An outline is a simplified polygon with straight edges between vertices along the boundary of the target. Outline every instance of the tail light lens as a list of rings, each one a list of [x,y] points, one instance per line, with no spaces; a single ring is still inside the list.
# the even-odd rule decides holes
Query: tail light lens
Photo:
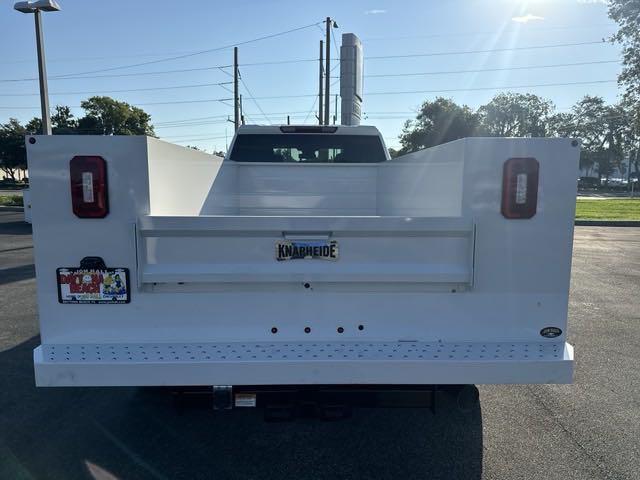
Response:
[[[74,214],[81,218],[104,218],[108,213],[108,190],[107,185],[106,162],[102,157],[96,156],[76,156],[70,162],[70,173],[72,205]]]
[[[536,214],[537,208],[539,169],[539,164],[537,160],[533,158],[513,158],[506,161],[504,165],[503,176],[502,205],[501,210],[504,217],[510,219],[526,219],[531,218]]]

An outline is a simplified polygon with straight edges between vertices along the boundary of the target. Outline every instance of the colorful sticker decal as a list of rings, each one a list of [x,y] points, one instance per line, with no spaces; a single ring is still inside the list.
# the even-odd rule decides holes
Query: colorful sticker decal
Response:
[[[129,270],[125,268],[92,269],[74,268],[58,268],[57,273],[58,297],[60,303],[67,304],[120,304],[129,303],[130,299],[129,276]]]

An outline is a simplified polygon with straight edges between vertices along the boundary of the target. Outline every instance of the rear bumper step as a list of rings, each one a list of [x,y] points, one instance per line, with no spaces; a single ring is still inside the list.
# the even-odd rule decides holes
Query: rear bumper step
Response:
[[[573,371],[573,347],[567,343],[549,341],[532,343],[512,342],[469,343],[419,342],[273,342],[101,344],[44,344],[34,350],[35,377],[37,386],[185,386],[208,385],[393,385],[571,383]]]

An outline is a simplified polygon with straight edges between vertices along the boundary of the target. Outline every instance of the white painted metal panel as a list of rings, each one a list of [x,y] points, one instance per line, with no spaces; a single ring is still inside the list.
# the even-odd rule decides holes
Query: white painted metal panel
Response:
[[[199,151],[172,144],[153,138],[147,138],[148,163],[149,200],[152,215],[198,215],[213,188],[214,182],[217,178],[222,165],[222,158]],[[224,211],[219,211],[215,213],[224,213]]]
[[[184,163],[184,178],[201,173],[194,196],[186,192],[190,182],[175,182],[173,198],[187,197],[189,212],[211,214],[150,215],[149,168],[172,168],[171,157],[179,161],[181,149],[174,147],[150,155],[145,137],[40,136],[28,149],[33,205],[34,237],[41,333],[44,346],[161,344],[299,342],[363,342],[392,344],[399,341],[458,343],[509,342],[520,345],[543,343],[540,330],[551,325],[564,330],[552,343],[565,343],[578,149],[565,139],[467,139],[426,153],[373,166],[295,165],[283,185],[269,165],[251,165],[247,180],[238,178],[238,165],[209,170],[197,161]],[[178,379],[189,378],[195,383],[254,381],[253,371],[276,383],[310,383],[329,380],[378,383],[415,380],[427,383],[537,382],[569,380],[572,359],[568,346],[561,361],[473,362],[368,361],[286,362],[260,364],[188,362],[140,364],[49,364],[37,349],[36,375],[40,384],[115,385],[127,370],[126,384],[183,384]],[[130,268],[132,276],[144,280],[139,287],[134,281],[129,305],[62,305],[57,302],[55,268],[78,265],[84,256],[101,256],[109,266]],[[69,186],[69,160],[75,155],[101,155],[108,162],[110,214],[104,219],[79,219],[72,214]],[[535,157],[540,164],[540,186],[537,215],[529,220],[506,220],[500,213],[502,166],[511,157]],[[316,260],[274,263],[273,243],[289,234],[335,236],[344,247],[341,261],[332,267]],[[238,184],[263,191],[240,216],[235,194]],[[295,176],[303,181],[296,202],[288,201],[279,191]],[[377,205],[363,216],[345,215],[361,208],[373,196]],[[324,198],[320,201],[304,199],[305,190]],[[442,273],[451,281],[464,281],[466,288],[444,282]],[[321,180],[317,185],[307,179],[319,171]],[[242,276],[235,282],[217,281],[238,274]],[[343,204],[337,206],[331,197],[342,194]],[[270,275],[287,281],[259,281]],[[469,242],[469,233],[475,224],[474,242]],[[184,158],[210,160],[198,154]],[[305,289],[300,275],[311,284]],[[164,149],[162,141],[151,148]]]
[[[469,222],[459,219],[440,219],[377,217],[325,217],[321,219],[309,217],[170,217],[143,217],[138,228],[138,263],[140,283],[267,282],[357,282],[362,283],[387,282],[428,283],[470,285],[472,281],[473,228]],[[297,260],[282,263],[275,260],[276,241],[301,235],[311,239],[325,238],[337,241],[339,246],[339,260],[334,262]]]
[[[342,215],[346,216],[361,215],[377,215],[376,191],[377,187],[377,167],[372,165],[324,164],[308,164],[286,163],[269,165],[253,164],[237,164],[235,195],[238,215]]]
[[[378,176],[378,214],[435,217],[451,217],[462,216],[463,200],[463,188],[472,188],[469,183],[474,180],[464,176],[465,156],[465,139],[402,156],[380,165]]]

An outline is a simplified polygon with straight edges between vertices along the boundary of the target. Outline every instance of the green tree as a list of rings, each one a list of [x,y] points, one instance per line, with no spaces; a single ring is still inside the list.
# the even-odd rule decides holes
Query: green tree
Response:
[[[0,170],[13,180],[15,180],[15,174],[18,169],[26,169],[25,136],[28,131],[14,118],[10,118],[8,122],[4,124],[0,124]]]
[[[508,137],[543,137],[548,135],[548,124],[549,116],[554,108],[553,103],[536,95],[506,92],[496,95],[490,102],[479,109],[482,123],[482,133],[489,136]]]
[[[639,171],[640,129],[640,24],[640,0],[609,0],[609,16],[618,23],[619,29],[612,39],[623,46],[623,68],[618,81],[626,90],[622,104],[627,113],[627,125],[625,136],[626,153],[629,157],[637,175]]]
[[[81,107],[85,110],[86,115],[78,120],[78,133],[83,134],[108,135],[155,135],[153,127],[150,122],[151,118],[144,110],[132,106],[125,102],[118,101],[109,97],[99,96],[95,96],[81,102]]]
[[[564,112],[551,115],[548,120],[548,132],[549,136],[558,137],[571,137],[576,138],[580,137],[580,133],[577,128],[578,118],[573,112]],[[586,176],[592,176],[596,168],[596,156],[590,153],[591,149],[586,149],[584,143],[581,152],[580,161],[579,165],[581,170],[585,171]]]
[[[582,152],[581,165],[594,165],[599,178],[608,177],[616,167],[621,172],[625,151],[625,136],[628,120],[624,107],[620,105],[607,105],[602,97],[592,96],[586,96],[574,105],[572,112],[574,120],[574,129],[571,135],[582,139]]]
[[[439,97],[432,101],[425,101],[414,121],[409,119],[405,124],[400,139],[401,148],[398,154],[403,154],[430,147],[462,138],[476,135],[479,125],[479,116],[466,105],[460,106],[450,99]]]
[[[628,156],[630,160],[630,165],[634,166],[630,170],[629,174],[633,172],[637,176],[640,171],[640,110],[631,98],[627,97],[621,102],[621,107],[625,113],[626,120],[624,123],[624,136],[625,152]]]
[[[620,83],[626,87],[626,94],[627,100],[632,100],[635,104],[637,109],[640,101],[640,0],[609,0],[609,16],[618,23],[619,29],[613,39],[623,46],[623,63],[624,67],[619,77]]]
[[[78,123],[71,111],[70,107],[58,105],[55,108],[55,113],[51,116],[52,130],[52,134],[65,135],[77,133]],[[40,118],[35,117],[25,125],[28,134],[40,134],[42,131],[42,122]]]
[[[547,130],[548,136],[559,137],[570,137],[575,135],[575,126],[576,120],[574,115],[569,112],[561,112],[559,113],[555,113],[549,116],[547,120]]]
[[[388,151],[391,158],[394,158],[400,155],[400,152],[397,150],[389,146]]]

